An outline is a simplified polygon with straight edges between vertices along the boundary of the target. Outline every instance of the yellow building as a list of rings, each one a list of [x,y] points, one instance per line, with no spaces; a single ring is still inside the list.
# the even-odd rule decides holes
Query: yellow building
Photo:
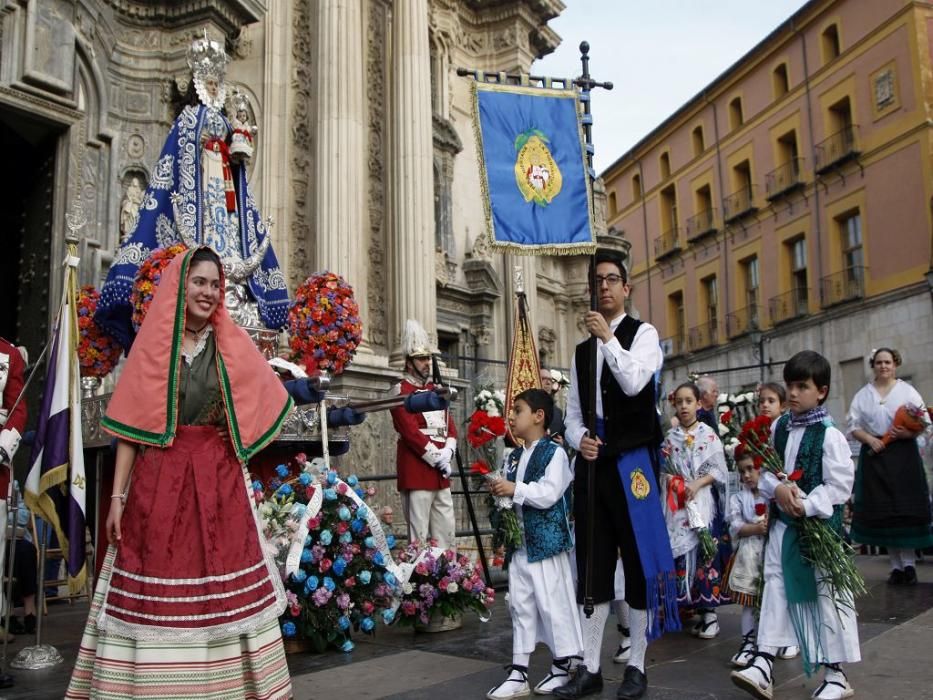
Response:
[[[829,407],[839,419],[867,376],[865,357],[874,346],[889,345],[901,349],[906,363],[901,372],[927,397],[933,396],[933,326],[931,256],[933,61],[933,5],[903,0],[811,0],[603,172],[608,196],[609,225],[631,242],[634,307],[659,328],[666,354],[665,380],[668,386],[694,372],[715,372],[722,390],[739,391],[763,379],[781,378],[781,363],[802,348],[819,350],[833,362],[834,378]]]

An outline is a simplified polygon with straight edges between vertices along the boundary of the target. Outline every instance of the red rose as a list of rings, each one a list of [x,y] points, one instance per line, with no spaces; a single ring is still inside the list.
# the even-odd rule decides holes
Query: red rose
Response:
[[[767,512],[767,508],[766,504],[762,503],[755,503],[755,514],[758,516],[763,516]]]
[[[320,573],[325,573],[331,569],[332,565],[332,560],[327,558],[323,558],[319,565],[319,569]]]

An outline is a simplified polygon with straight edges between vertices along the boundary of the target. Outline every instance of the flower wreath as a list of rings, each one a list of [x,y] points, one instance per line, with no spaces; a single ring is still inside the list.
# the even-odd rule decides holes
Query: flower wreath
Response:
[[[176,255],[187,250],[186,246],[179,243],[168,247],[155,249],[141,265],[136,275],[130,297],[132,309],[132,315],[131,320],[135,332],[139,331],[160,281],[162,272]]]
[[[292,359],[304,365],[309,373],[319,370],[325,370],[339,375],[351,361],[362,338],[362,327],[359,315],[359,307],[353,296],[353,288],[339,275],[325,271],[311,276],[297,288],[294,300],[289,309],[288,318]]]
[[[80,371],[81,376],[102,378],[110,373],[118,362],[123,349],[117,341],[98,326],[93,319],[100,297],[99,291],[91,285],[86,285],[80,289],[76,304],[78,332],[79,333],[78,352]]]

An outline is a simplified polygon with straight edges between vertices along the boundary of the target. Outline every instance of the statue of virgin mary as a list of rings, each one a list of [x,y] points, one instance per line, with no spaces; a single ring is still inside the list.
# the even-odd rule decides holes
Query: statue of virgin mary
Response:
[[[267,239],[269,235],[247,181],[245,160],[241,157],[231,159],[229,147],[234,132],[223,110],[226,96],[225,75],[227,58],[222,44],[207,38],[206,34],[192,43],[187,57],[199,103],[186,106],[175,120],[166,140],[143,198],[135,228],[119,248],[102,289],[95,320],[128,349],[135,335],[131,322],[130,294],[137,270],[153,250],[179,243],[208,245],[220,255],[227,269],[244,273],[239,290],[227,291],[228,302],[235,295],[252,297],[245,301],[255,305],[257,320],[270,329],[281,329],[287,322],[288,297],[285,279]]]

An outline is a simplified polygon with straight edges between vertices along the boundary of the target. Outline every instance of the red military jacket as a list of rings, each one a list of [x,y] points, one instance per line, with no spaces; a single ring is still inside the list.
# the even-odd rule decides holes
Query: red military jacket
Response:
[[[27,422],[27,409],[25,400],[19,402],[12,414],[10,412],[24,385],[25,363],[19,350],[5,339],[0,338],[0,395],[2,395],[2,407],[0,407],[0,444],[11,458],[16,452]],[[5,464],[0,467],[0,498],[5,497],[9,479],[9,467]]]
[[[449,487],[450,483],[433,464],[438,454],[446,445],[456,448],[456,429],[449,410],[420,413],[410,413],[402,405],[391,410],[394,427],[398,434],[397,449],[397,477],[399,490],[441,490]],[[423,387],[416,386],[410,379],[405,378],[393,388],[396,394],[406,395],[425,389],[431,389],[434,385],[429,382]]]

